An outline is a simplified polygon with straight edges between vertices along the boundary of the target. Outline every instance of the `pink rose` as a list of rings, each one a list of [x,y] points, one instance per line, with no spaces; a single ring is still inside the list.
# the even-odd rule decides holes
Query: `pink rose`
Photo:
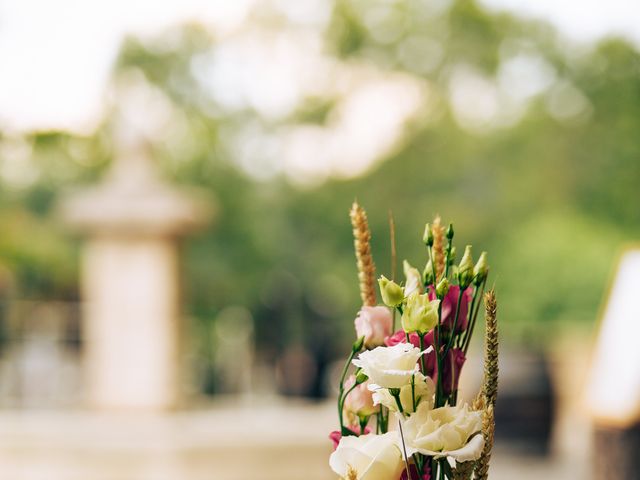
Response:
[[[452,285],[445,296],[442,301],[441,318],[441,325],[445,328],[450,331],[453,327],[456,317],[456,310],[460,288],[458,285]],[[472,288],[468,287],[463,293],[460,305],[460,311],[458,315],[458,319],[455,330],[457,334],[465,331],[468,325],[468,308],[473,296]],[[436,298],[435,291],[432,285],[429,288],[429,298],[432,300]]]
[[[339,431],[333,431],[329,434],[329,438],[333,443],[333,449],[336,449],[342,437],[341,432]],[[348,426],[347,428],[355,434],[359,436],[362,432],[359,426]],[[372,431],[369,427],[365,427],[364,434],[368,434],[372,432]]]
[[[391,334],[393,319],[391,311],[386,306],[378,306],[374,307],[368,306],[363,306],[359,312],[354,322],[357,336],[357,338],[364,337],[364,346],[369,349],[383,345],[386,337]]]
[[[343,407],[345,412],[359,416],[368,417],[379,410],[379,406],[374,406],[373,397],[373,393],[368,389],[369,381],[367,381],[356,386],[347,396],[344,401]],[[352,375],[345,381],[344,390],[347,391],[354,385],[356,376]]]

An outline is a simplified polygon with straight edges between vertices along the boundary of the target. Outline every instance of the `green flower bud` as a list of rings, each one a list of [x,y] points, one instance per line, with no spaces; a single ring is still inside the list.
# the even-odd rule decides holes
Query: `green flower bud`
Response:
[[[435,281],[433,265],[431,260],[430,259],[427,263],[423,272],[423,277],[424,285],[432,285]]]
[[[382,298],[384,303],[388,306],[392,307],[396,307],[402,304],[404,297],[404,292],[402,287],[393,281],[389,280],[385,276],[381,276],[378,281]]]
[[[398,397],[400,393],[400,388],[389,388],[388,390],[390,394],[394,397]]]
[[[426,245],[430,247],[433,246],[434,240],[433,232],[432,231],[431,226],[428,222],[425,226],[425,228],[423,236],[423,241]]]
[[[401,320],[403,329],[408,333],[413,332],[417,332],[421,334],[425,334],[435,327],[439,321],[438,310],[440,300],[429,300],[429,294],[421,294],[415,292],[407,298],[407,303],[403,311]]]
[[[488,274],[487,252],[482,252],[477,263],[476,264],[473,270],[473,274],[474,276],[473,281],[476,286],[478,286],[484,281]]]
[[[461,289],[467,288],[473,279],[474,273],[474,267],[471,250],[471,246],[467,244],[465,251],[458,268],[458,280]]]
[[[454,236],[454,233],[453,224],[450,223],[448,227],[446,232],[446,236],[449,241],[451,241]]]
[[[356,374],[356,384],[361,384],[367,381],[369,377],[364,373],[365,372],[360,371]]]
[[[450,287],[450,284],[447,278],[443,278],[438,284],[436,287],[436,296],[441,299],[445,297],[445,296],[448,292]]]
[[[362,350],[364,343],[365,336],[361,336],[353,343],[352,348],[353,352],[359,352]]]

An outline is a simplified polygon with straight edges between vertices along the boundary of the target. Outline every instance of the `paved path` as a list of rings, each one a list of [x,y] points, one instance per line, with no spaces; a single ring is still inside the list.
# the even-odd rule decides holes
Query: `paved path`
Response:
[[[166,416],[126,414],[95,414],[79,412],[0,412],[0,480],[316,480],[335,480],[326,463],[331,449],[326,435],[334,426],[334,404],[313,405],[298,403],[276,404],[259,409],[237,403],[220,405],[201,411],[179,412]],[[497,449],[491,480],[559,480],[588,479],[588,469],[584,461],[565,455],[553,457],[517,457],[503,449]]]

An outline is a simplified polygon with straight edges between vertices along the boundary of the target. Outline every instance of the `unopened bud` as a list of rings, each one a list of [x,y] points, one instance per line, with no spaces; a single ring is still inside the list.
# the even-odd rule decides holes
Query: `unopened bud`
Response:
[[[437,298],[441,299],[445,297],[445,296],[448,292],[450,287],[450,284],[447,278],[443,278],[438,284],[436,287],[436,294]]]
[[[487,252],[482,252],[477,263],[476,264],[473,270],[473,281],[476,286],[478,286],[487,278],[488,272]]]
[[[361,336],[353,343],[352,348],[353,352],[359,352],[362,350],[364,342],[365,337],[363,336]]]
[[[423,241],[426,245],[430,247],[433,246],[434,240],[433,232],[432,231],[431,226],[428,222],[425,226],[425,228],[423,236]]]
[[[447,229],[446,234],[447,239],[450,241],[453,239],[454,235],[454,233],[453,224],[450,223]]]
[[[396,307],[402,304],[404,297],[404,292],[402,287],[395,282],[386,278],[385,276],[381,276],[378,281],[382,298],[384,303],[388,306],[392,307]]]
[[[467,244],[465,251],[458,268],[458,281],[461,289],[467,288],[473,279],[474,273],[474,267],[471,250],[471,246]]]
[[[364,372],[360,371],[356,374],[356,384],[358,385],[363,383],[367,381],[368,379],[368,377]]]
[[[434,274],[434,270],[433,265],[431,260],[430,259],[427,263],[423,272],[423,277],[424,285],[426,286],[434,284],[435,280]]]

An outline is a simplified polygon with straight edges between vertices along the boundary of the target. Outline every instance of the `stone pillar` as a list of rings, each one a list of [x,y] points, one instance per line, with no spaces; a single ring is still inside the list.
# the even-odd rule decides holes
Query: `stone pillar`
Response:
[[[102,184],[70,196],[63,202],[63,214],[68,224],[84,235],[86,239],[82,252],[81,289],[83,304],[83,324],[86,392],[89,405],[97,409],[127,409],[164,410],[175,406],[179,399],[180,294],[179,239],[203,223],[208,216],[208,209],[188,196],[175,190],[159,180],[146,153],[138,148],[121,154],[114,162],[111,172]]]

